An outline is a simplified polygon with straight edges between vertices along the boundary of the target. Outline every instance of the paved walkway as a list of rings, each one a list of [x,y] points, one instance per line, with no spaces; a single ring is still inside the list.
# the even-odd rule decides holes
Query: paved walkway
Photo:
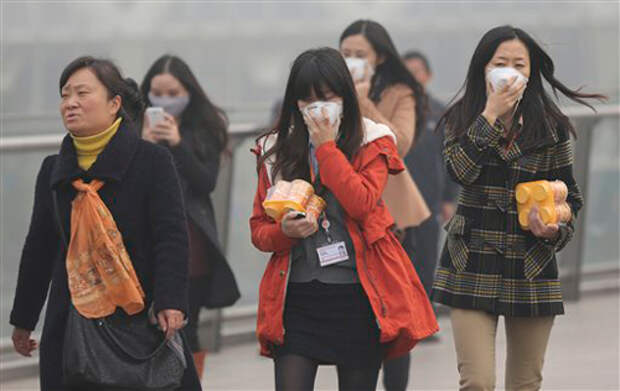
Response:
[[[576,303],[567,303],[567,315],[557,318],[551,338],[545,365],[543,388],[547,390],[620,390],[619,330],[620,318],[619,298],[618,293],[587,297]],[[258,356],[256,344],[246,344],[225,348],[219,353],[208,356],[204,385],[206,390],[273,390],[273,366],[270,360]],[[457,388],[458,380],[449,320],[444,316],[439,320],[442,328],[440,341],[436,343],[423,343],[413,351],[410,379],[410,389],[421,390],[453,390]],[[337,390],[336,374],[334,367],[320,367],[316,382],[316,390]],[[500,324],[497,345],[497,374],[498,388],[502,386],[504,370],[501,365],[505,358],[505,341],[502,324]],[[38,389],[38,379],[26,379],[0,385],[1,391]]]

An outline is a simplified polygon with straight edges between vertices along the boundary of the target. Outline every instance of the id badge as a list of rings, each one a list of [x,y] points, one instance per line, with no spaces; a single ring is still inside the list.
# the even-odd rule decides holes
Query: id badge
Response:
[[[320,266],[323,267],[338,263],[343,262],[349,259],[349,256],[347,251],[346,246],[344,241],[340,241],[317,248],[318,258],[319,258]]]

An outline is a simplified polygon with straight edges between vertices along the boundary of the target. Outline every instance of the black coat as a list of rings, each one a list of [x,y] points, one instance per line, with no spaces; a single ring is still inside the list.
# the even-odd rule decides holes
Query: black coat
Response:
[[[439,214],[442,202],[456,202],[459,186],[449,176],[444,162],[442,153],[444,137],[444,129],[434,130],[445,108],[439,101],[429,96],[429,117],[419,139],[405,157],[404,161],[423,197],[433,215]]]
[[[38,321],[43,304],[48,299],[47,310],[41,340],[40,360],[41,386],[44,390],[62,388],[62,350],[65,326],[70,300],[65,263],[65,246],[61,244],[52,206],[52,189],[56,189],[60,216],[66,233],[70,232],[71,202],[77,194],[70,181],[76,178],[105,180],[105,184],[98,193],[113,215],[146,296],[147,309],[153,300],[156,312],[162,309],[176,309],[187,312],[188,234],[181,192],[177,175],[170,153],[166,149],[141,140],[129,123],[123,121],[118,131],[88,171],[83,171],[77,164],[76,152],[71,138],[68,134],[63,141],[59,155],[47,156],[37,177],[34,207],[29,230],[22,253],[16,292],[10,323],[25,330],[33,330]],[[189,349],[185,348],[189,366],[184,377],[184,389],[200,389]]]
[[[187,216],[205,235],[208,258],[204,260],[208,265],[208,274],[201,286],[201,298],[190,298],[190,300],[199,300],[202,305],[208,308],[217,308],[233,305],[240,295],[233,273],[229,266],[219,242],[214,209],[211,196],[216,187],[220,163],[220,153],[211,142],[199,146],[200,154],[192,144],[192,135],[190,130],[181,129],[182,137],[180,143],[170,149],[177,167],[180,179]]]

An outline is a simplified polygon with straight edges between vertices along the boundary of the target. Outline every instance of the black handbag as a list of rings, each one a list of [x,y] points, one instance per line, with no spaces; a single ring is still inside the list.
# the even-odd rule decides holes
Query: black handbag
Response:
[[[69,310],[64,338],[62,357],[63,379],[68,386],[92,384],[99,386],[140,390],[166,390],[178,388],[181,384],[182,378],[187,365],[184,355],[181,334],[177,333],[172,340],[166,340],[164,334],[150,321],[147,309],[136,315],[128,315],[120,310],[105,318],[89,319],[84,317],[71,305]],[[57,193],[53,191],[53,206],[60,234],[64,243],[68,245],[61,221],[57,203]]]
[[[82,316],[71,306],[66,325],[62,364],[64,382],[68,385],[96,384],[97,386],[143,390],[171,390],[180,387],[186,364],[181,359],[183,352],[182,342],[178,344],[179,352],[174,352],[160,331],[149,322],[146,310],[139,314],[130,316],[121,311],[107,317],[98,319],[89,319]]]
[[[203,277],[204,281],[205,293],[203,296],[201,304],[208,309],[214,309],[228,307],[234,305],[240,297],[240,292],[233,272],[229,265],[223,257],[215,256],[213,260],[212,269],[208,275]]]

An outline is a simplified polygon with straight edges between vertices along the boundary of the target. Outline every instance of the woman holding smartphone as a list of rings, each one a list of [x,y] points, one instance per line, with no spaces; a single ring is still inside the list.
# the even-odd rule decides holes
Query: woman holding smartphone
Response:
[[[165,54],[153,64],[145,76],[141,86],[143,96],[148,106],[164,110],[149,116],[152,111],[147,110],[142,129],[142,136],[145,140],[167,146],[171,152],[178,169],[187,213],[190,250],[189,263],[189,322],[186,329],[198,374],[202,376],[207,351],[201,346],[198,336],[199,313],[202,307],[219,308],[232,305],[239,297],[237,284],[219,243],[211,194],[216,186],[221,156],[227,145],[227,121],[224,112],[210,101],[187,64],[181,58]]]
[[[342,56],[335,49],[323,48],[304,52],[293,62],[277,127],[259,139],[255,151],[258,157],[258,185],[250,225],[253,244],[261,251],[273,253],[260,284],[257,332],[262,354],[274,358],[276,390],[312,390],[317,368],[320,364],[337,365],[340,390],[375,390],[380,365],[384,357],[399,356],[410,350],[417,342],[437,331],[437,324],[429,301],[409,259],[391,230],[394,222],[381,197],[389,176],[405,169],[397,151],[393,134],[387,127],[362,118],[354,85]],[[278,223],[268,216],[263,205],[269,188],[282,180],[289,180],[302,179],[312,184],[316,193],[326,201],[326,209],[317,220],[309,215],[298,219],[297,213],[290,212]],[[329,264],[323,254],[338,250],[338,262]],[[325,107],[317,112],[305,110],[318,102]]]
[[[541,388],[544,357],[555,316],[564,312],[556,255],[573,236],[575,219],[584,202],[573,174],[573,155],[570,137],[574,129],[567,116],[563,114],[543,86],[543,81],[573,101],[586,105],[585,98],[605,98],[600,95],[583,93],[569,89],[554,77],[554,63],[547,53],[523,30],[508,25],[491,29],[483,36],[472,57],[464,86],[464,94],[448,110],[438,124],[446,126],[444,156],[450,175],[463,186],[456,213],[447,226],[448,236],[441,258],[432,293],[433,301],[452,307],[451,318],[460,376],[460,390],[491,390],[495,388],[495,341],[498,316],[504,316],[507,340],[506,390],[536,390]],[[567,200],[573,215],[566,224],[544,224],[535,208],[528,214],[529,230],[524,230],[520,225],[515,197],[516,184],[538,180],[561,180],[568,188]]]

